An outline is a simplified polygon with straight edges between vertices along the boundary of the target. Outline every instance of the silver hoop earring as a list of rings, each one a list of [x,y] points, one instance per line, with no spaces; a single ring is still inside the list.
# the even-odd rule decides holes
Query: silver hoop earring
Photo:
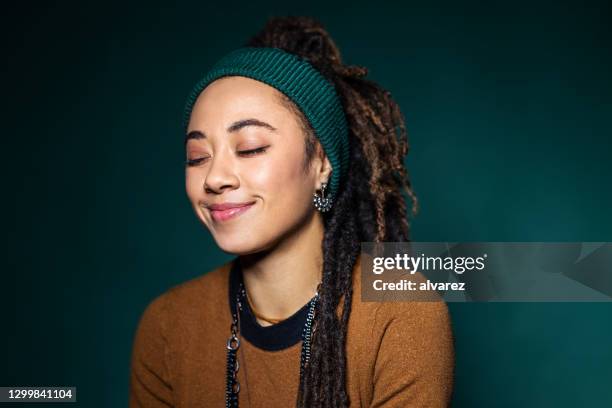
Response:
[[[319,196],[315,191],[314,195],[313,200],[315,206],[319,211],[323,213],[327,212],[331,209],[332,205],[332,197],[329,196],[325,197],[325,190],[327,186],[327,183],[321,183],[321,193]]]

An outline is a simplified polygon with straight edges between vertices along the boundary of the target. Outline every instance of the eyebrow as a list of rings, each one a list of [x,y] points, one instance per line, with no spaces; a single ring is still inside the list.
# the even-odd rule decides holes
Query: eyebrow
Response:
[[[245,119],[239,120],[233,123],[227,128],[227,132],[234,133],[245,127],[250,126],[257,126],[265,128],[273,132],[277,130],[277,129],[267,123],[254,118]],[[185,136],[185,145],[191,139],[204,139],[208,137],[204,134],[206,133],[197,130],[193,130]]]

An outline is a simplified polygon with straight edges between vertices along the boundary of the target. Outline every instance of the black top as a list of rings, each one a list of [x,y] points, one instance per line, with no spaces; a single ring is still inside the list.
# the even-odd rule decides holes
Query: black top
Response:
[[[293,346],[302,340],[302,333],[307,319],[309,302],[291,316],[281,322],[268,326],[261,326],[257,321],[251,309],[248,301],[244,301],[242,309],[240,313],[240,333],[242,337],[258,348],[269,351],[278,351]],[[241,283],[243,283],[242,269],[238,257],[232,261],[229,277],[229,303],[231,314],[236,310],[236,296]]]

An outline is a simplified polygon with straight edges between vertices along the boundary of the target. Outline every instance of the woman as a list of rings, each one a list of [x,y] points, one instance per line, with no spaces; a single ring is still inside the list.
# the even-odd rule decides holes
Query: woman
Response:
[[[365,78],[365,68],[342,65],[338,48],[321,25],[308,17],[273,18],[247,45],[223,57],[194,88],[186,106],[186,191],[194,210],[222,250],[237,256],[234,260],[206,274],[170,289],[148,305],[137,328],[132,357],[130,391],[130,407],[217,407],[222,405],[248,407],[387,407],[448,406],[452,392],[454,355],[448,310],[443,302],[406,302],[366,303],[360,301],[360,242],[408,241],[409,227],[403,191],[417,205],[402,161],[409,148],[401,112],[389,93]]]

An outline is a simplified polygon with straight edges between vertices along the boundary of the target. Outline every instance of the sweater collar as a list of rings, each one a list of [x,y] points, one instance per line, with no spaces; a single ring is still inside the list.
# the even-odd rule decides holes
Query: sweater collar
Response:
[[[257,321],[247,301],[243,303],[242,311],[240,313],[240,328],[241,334],[245,339],[258,348],[268,351],[279,351],[290,347],[300,342],[302,337],[302,332],[307,318],[309,301],[290,317],[276,324],[269,326],[261,326]],[[236,297],[241,283],[243,283],[242,269],[238,257],[231,262],[229,278],[229,304],[231,313],[236,310]]]

